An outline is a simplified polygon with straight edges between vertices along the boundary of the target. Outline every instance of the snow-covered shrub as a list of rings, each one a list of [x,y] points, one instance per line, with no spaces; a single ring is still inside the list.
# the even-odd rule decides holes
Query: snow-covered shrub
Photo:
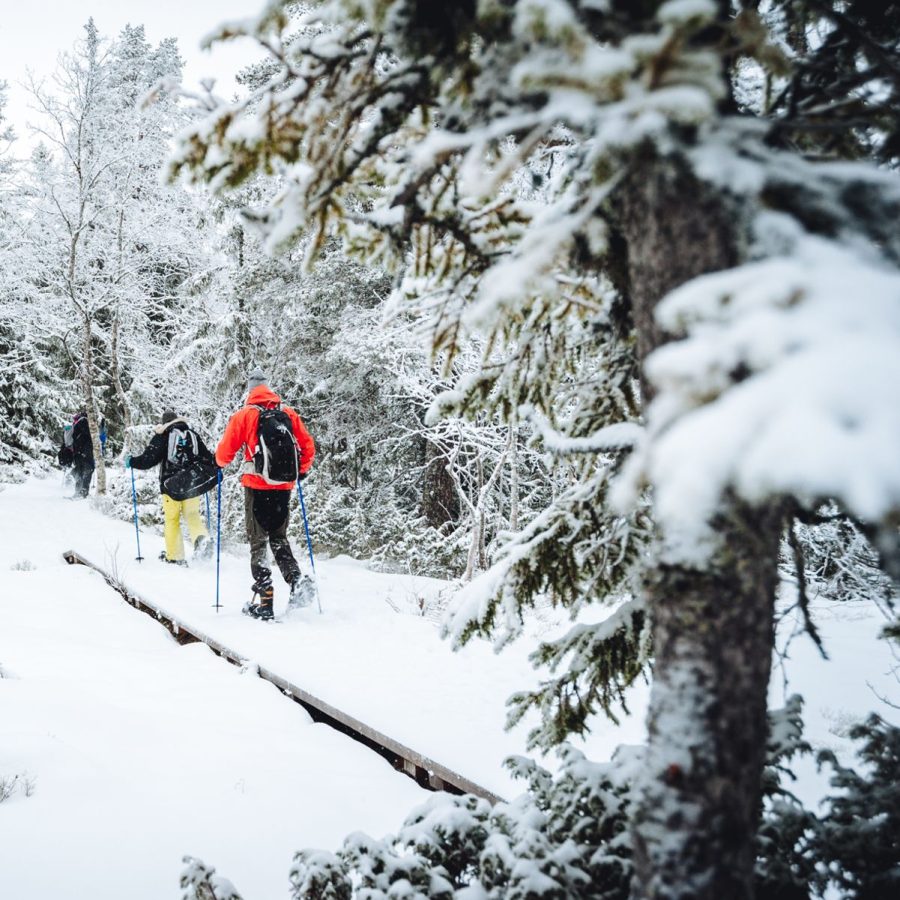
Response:
[[[639,796],[639,772],[645,764],[645,747],[619,747],[610,763],[593,763],[568,744],[559,748],[560,764],[556,774],[521,756],[506,761],[514,775],[527,783],[527,791],[513,801],[492,804],[473,795],[436,794],[411,812],[397,833],[378,840],[362,833],[350,834],[336,853],[311,848],[297,852],[289,874],[292,900],[580,900],[630,900],[634,874],[634,848],[629,823]],[[761,900],[808,900],[836,896],[857,900],[893,900],[900,880],[900,845],[897,840],[900,811],[900,729],[874,715],[851,730],[862,765],[858,770],[840,764],[831,750],[819,753],[819,762],[835,770],[821,815],[806,809],[790,789],[796,762],[813,752],[803,736],[801,697],[792,696],[784,708],[769,713],[767,757],[763,780],[761,821],[754,848],[754,894]],[[231,885],[203,863],[188,857],[182,885],[192,887],[183,900],[239,900]],[[673,764],[669,778],[680,778],[679,766]]]
[[[184,866],[180,880],[180,885],[183,890],[182,900],[242,900],[240,895],[229,880],[221,876],[215,874],[215,869],[206,865],[202,860],[186,855],[183,859]]]
[[[803,739],[802,699],[794,694],[783,709],[770,712],[767,760],[762,783],[763,807],[756,841],[755,885],[757,897],[775,900],[808,900],[820,882],[815,858],[809,852],[818,824],[816,817],[790,792],[788,784],[796,779],[791,767],[798,759],[811,753],[811,746]]]
[[[529,791],[514,802],[492,805],[474,796],[437,794],[412,811],[397,834],[378,841],[360,833],[350,835],[336,854],[307,850],[297,854],[291,873],[294,900],[404,898],[444,900],[481,898],[495,900],[618,900],[627,896],[631,872],[627,827],[634,767],[640,763],[640,751],[623,747],[609,764],[592,763],[572,747],[561,748],[561,768],[555,777],[532,761],[519,758],[508,761],[514,773],[528,783]]]
[[[873,714],[851,729],[849,736],[860,744],[857,753],[861,764],[858,770],[841,764],[832,750],[819,752],[819,764],[834,770],[830,780],[832,792],[827,799],[809,855],[815,863],[826,868],[825,880],[844,897],[860,900],[889,900],[900,893],[900,728]]]
[[[756,887],[757,897],[776,900],[798,900],[834,896],[857,900],[889,900],[897,895],[900,879],[900,729],[875,714],[851,727],[849,737],[857,743],[858,768],[842,764],[831,749],[818,752],[819,767],[832,770],[829,794],[823,799],[821,812],[808,811],[785,786],[784,781],[795,779],[791,767],[798,757],[811,754],[811,748],[803,738],[799,697],[792,697],[786,708],[770,715],[769,761],[765,771],[763,816],[757,839]]]
[[[16,789],[18,781],[18,775],[8,776],[0,777],[0,803],[4,802],[12,796]]]
[[[877,535],[863,533],[864,524],[849,517],[832,504],[810,514],[803,513],[789,532],[784,554],[785,569],[810,596],[837,602],[873,602],[888,618],[897,601],[897,583],[885,572],[884,561],[879,555]]]
[[[36,789],[36,778],[27,774],[27,771],[10,776],[0,776],[0,804],[10,799],[17,792],[27,798],[32,796]]]

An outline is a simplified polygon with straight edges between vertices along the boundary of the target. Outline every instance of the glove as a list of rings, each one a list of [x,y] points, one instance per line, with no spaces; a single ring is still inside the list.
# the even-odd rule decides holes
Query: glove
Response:
[[[129,470],[132,466],[132,458],[131,456],[127,456],[124,461],[124,467]]]

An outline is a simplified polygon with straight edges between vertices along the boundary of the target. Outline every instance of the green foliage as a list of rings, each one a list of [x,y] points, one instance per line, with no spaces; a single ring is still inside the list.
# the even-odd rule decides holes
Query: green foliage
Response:
[[[757,896],[774,900],[806,900],[819,882],[815,859],[809,853],[810,843],[818,824],[815,815],[804,808],[801,803],[788,789],[785,783],[795,781],[795,776],[791,767],[799,759],[811,753],[811,746],[803,739],[802,698],[795,694],[788,699],[786,707],[769,713],[769,738],[767,744],[767,759],[762,782],[763,806],[760,824],[756,838],[756,854],[755,880]]]
[[[290,874],[290,880],[293,900],[304,898],[318,898],[318,900],[352,900],[352,889],[345,876],[345,869],[340,859],[325,851],[305,850],[297,853]]]
[[[824,800],[820,816],[804,808],[798,799],[785,788],[784,781],[795,779],[791,766],[801,757],[811,754],[811,747],[802,739],[801,698],[792,696],[786,709],[770,714],[771,727],[768,760],[763,782],[764,806],[757,842],[756,895],[777,900],[805,900],[810,897],[825,897],[836,891],[838,896],[858,900],[887,900],[897,895],[900,878],[900,729],[875,714],[851,728],[848,736],[857,743],[858,769],[843,765],[831,749],[818,752],[819,766],[831,768],[830,793]]]
[[[858,771],[841,764],[832,750],[820,751],[818,761],[834,770],[831,780],[832,793],[827,800],[827,811],[822,817],[812,849],[813,858],[827,867],[827,878],[844,896],[860,900],[888,900],[900,893],[900,729],[875,714],[850,730],[850,737],[862,743],[858,753],[862,768]]]
[[[767,85],[768,113],[775,119],[774,139],[787,145],[796,143],[809,152],[842,158],[876,158],[883,162],[896,162],[900,155],[900,67],[896,64],[900,51],[900,9],[896,4],[855,0],[775,0],[767,12],[773,21],[779,21],[791,53],[799,57],[798,63]]]
[[[586,736],[600,711],[617,724],[616,707],[628,716],[625,691],[645,670],[650,654],[650,631],[645,610],[641,601],[631,600],[602,622],[592,625],[576,625],[560,639],[540,646],[530,657],[536,667],[548,666],[553,674],[561,669],[561,674],[540,684],[537,689],[513,695],[509,700],[510,712],[507,725],[512,728],[532,707],[540,713],[539,724],[529,733],[529,749],[536,747],[546,749],[563,742],[573,735]]]

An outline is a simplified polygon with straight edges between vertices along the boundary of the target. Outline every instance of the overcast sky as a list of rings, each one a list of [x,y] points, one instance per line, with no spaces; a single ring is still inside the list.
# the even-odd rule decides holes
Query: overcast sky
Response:
[[[246,39],[220,46],[212,51],[203,51],[198,47],[202,38],[222,22],[253,16],[264,6],[264,0],[30,0],[0,0],[0,79],[8,83],[7,118],[15,127],[19,140],[16,155],[26,155],[30,144],[27,122],[36,118],[29,108],[29,97],[22,86],[29,68],[40,78],[52,74],[58,54],[83,37],[83,26],[91,16],[103,36],[114,37],[125,24],[144,25],[148,40],[154,45],[166,37],[176,37],[185,64],[185,86],[196,86],[203,77],[216,78],[216,93],[229,98],[237,87],[233,76],[241,67],[263,55],[255,43]]]

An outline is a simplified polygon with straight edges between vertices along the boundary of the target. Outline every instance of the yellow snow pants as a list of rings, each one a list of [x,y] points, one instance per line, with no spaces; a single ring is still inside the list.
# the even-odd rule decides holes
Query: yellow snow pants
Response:
[[[200,497],[182,501],[177,501],[163,493],[162,498],[164,517],[164,531],[166,554],[167,560],[184,560],[184,549],[180,521],[183,516],[187,526],[192,545],[196,544],[197,539],[202,536],[208,536],[208,532],[200,512]]]

